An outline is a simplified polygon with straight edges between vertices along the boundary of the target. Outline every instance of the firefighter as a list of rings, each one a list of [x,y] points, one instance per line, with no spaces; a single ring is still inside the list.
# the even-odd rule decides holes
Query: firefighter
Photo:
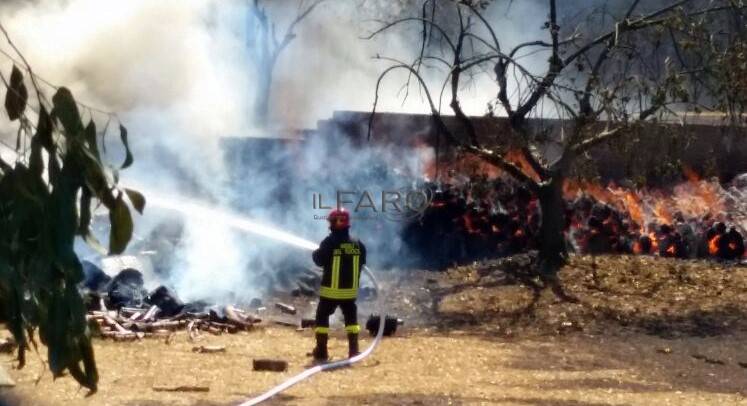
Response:
[[[312,353],[315,363],[323,363],[329,359],[327,347],[329,328],[329,316],[333,314],[338,306],[341,308],[344,318],[349,348],[349,356],[353,357],[359,353],[358,344],[358,338],[360,327],[357,321],[357,309],[356,300],[358,291],[361,269],[366,264],[366,252],[364,244],[349,236],[350,220],[350,214],[343,209],[334,209],[328,217],[330,233],[321,243],[318,249],[313,252],[312,257],[315,264],[323,268],[319,302],[316,313],[315,330],[316,346]]]

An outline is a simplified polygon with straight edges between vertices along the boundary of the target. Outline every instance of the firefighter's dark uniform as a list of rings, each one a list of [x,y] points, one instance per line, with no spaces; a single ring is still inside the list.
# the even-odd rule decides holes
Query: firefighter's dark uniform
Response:
[[[329,329],[329,316],[333,314],[338,306],[342,309],[349,342],[349,355],[354,357],[358,352],[358,336],[360,329],[357,319],[357,308],[356,301],[361,271],[366,262],[366,250],[364,245],[359,241],[350,237],[347,229],[334,230],[321,243],[318,249],[313,252],[312,257],[315,263],[323,268],[323,273],[320,291],[320,297],[315,319],[316,347],[313,354],[315,359],[324,360],[328,359],[327,346],[327,341]]]

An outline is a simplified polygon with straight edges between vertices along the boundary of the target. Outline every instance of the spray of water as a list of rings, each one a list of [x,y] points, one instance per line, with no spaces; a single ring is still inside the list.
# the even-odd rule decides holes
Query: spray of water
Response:
[[[291,245],[301,249],[310,250],[316,249],[318,245],[308,240],[301,238],[289,233],[258,222],[254,220],[229,211],[227,210],[209,207],[202,203],[196,201],[184,199],[174,199],[162,196],[151,191],[144,191],[148,199],[150,205],[178,212],[190,218],[209,221],[214,223],[218,223],[239,230],[254,234]]]

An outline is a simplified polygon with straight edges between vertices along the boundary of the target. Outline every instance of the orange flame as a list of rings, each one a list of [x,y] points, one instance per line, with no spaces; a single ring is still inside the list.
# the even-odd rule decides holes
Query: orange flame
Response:
[[[696,183],[700,181],[700,177],[693,169],[686,165],[683,165],[682,170],[684,175],[690,183]]]
[[[717,255],[719,250],[718,247],[719,242],[721,237],[721,235],[716,235],[716,236],[709,240],[708,247],[709,254],[713,256]]]
[[[625,193],[625,204],[632,220],[639,225],[644,225],[644,220],[640,197],[629,191]]]
[[[651,242],[651,248],[652,252],[658,252],[659,250],[659,242],[657,237],[656,236],[655,232],[651,231],[648,235]]]
[[[671,214],[666,206],[665,201],[660,200],[656,202],[654,210],[654,214],[660,224],[666,224],[668,225],[672,223],[672,216]]]

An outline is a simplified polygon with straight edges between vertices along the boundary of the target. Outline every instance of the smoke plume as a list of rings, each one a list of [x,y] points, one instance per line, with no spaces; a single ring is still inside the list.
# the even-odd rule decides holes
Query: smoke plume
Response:
[[[226,137],[277,136],[288,133],[287,128],[314,127],[317,120],[330,117],[335,110],[371,110],[376,80],[388,63],[372,58],[377,55],[410,60],[419,48],[420,25],[409,25],[367,41],[360,38],[381,26],[380,20],[419,15],[422,2],[411,0],[390,1],[382,0],[326,1],[297,26],[295,39],[280,56],[274,74],[270,109],[272,130],[260,130],[250,121],[254,91],[258,81],[252,37],[255,32],[247,1],[203,0],[120,1],[86,0],[41,0],[33,2],[12,1],[0,4],[0,20],[37,73],[54,84],[68,86],[81,102],[117,113],[131,134],[136,164],[122,174],[123,182],[163,195],[186,197],[238,212],[317,241],[326,234],[326,223],[313,217],[312,192],[333,196],[336,189],[365,190],[375,193],[385,189],[405,187],[404,180],[422,175],[420,151],[380,147],[361,149],[335,134],[320,134],[295,150],[254,149],[228,159]],[[169,260],[154,264],[184,299],[236,300],[254,295],[263,278],[283,266],[308,266],[307,254],[236,232],[222,225],[187,217],[178,219],[155,207],[147,207],[145,216],[137,218],[136,235],[151,245],[134,243],[131,252],[146,248],[172,252]],[[511,8],[498,1],[486,11],[509,48],[527,37],[543,38],[544,7],[535,2],[512,2]],[[373,264],[403,253],[397,236],[402,223],[378,221],[357,223],[353,229],[371,248]],[[401,86],[408,79],[405,71],[388,77],[382,92],[378,111],[428,112],[422,93],[412,86],[405,101]],[[481,115],[497,90],[488,72],[465,82],[461,104],[468,114]],[[267,12],[281,35],[297,13],[298,1],[267,1]],[[425,66],[423,74],[431,87],[440,89],[444,71]],[[122,153],[113,134],[107,134],[108,158],[119,163]],[[83,109],[102,129],[110,116]],[[527,56],[531,65],[544,66],[546,55]],[[0,55],[0,70],[8,72],[13,62]],[[454,26],[445,2],[444,24]],[[3,140],[11,139],[13,132],[2,128]],[[10,47],[3,42],[0,49],[11,53]],[[164,235],[176,236],[166,243]],[[295,167],[284,167],[290,159]]]

